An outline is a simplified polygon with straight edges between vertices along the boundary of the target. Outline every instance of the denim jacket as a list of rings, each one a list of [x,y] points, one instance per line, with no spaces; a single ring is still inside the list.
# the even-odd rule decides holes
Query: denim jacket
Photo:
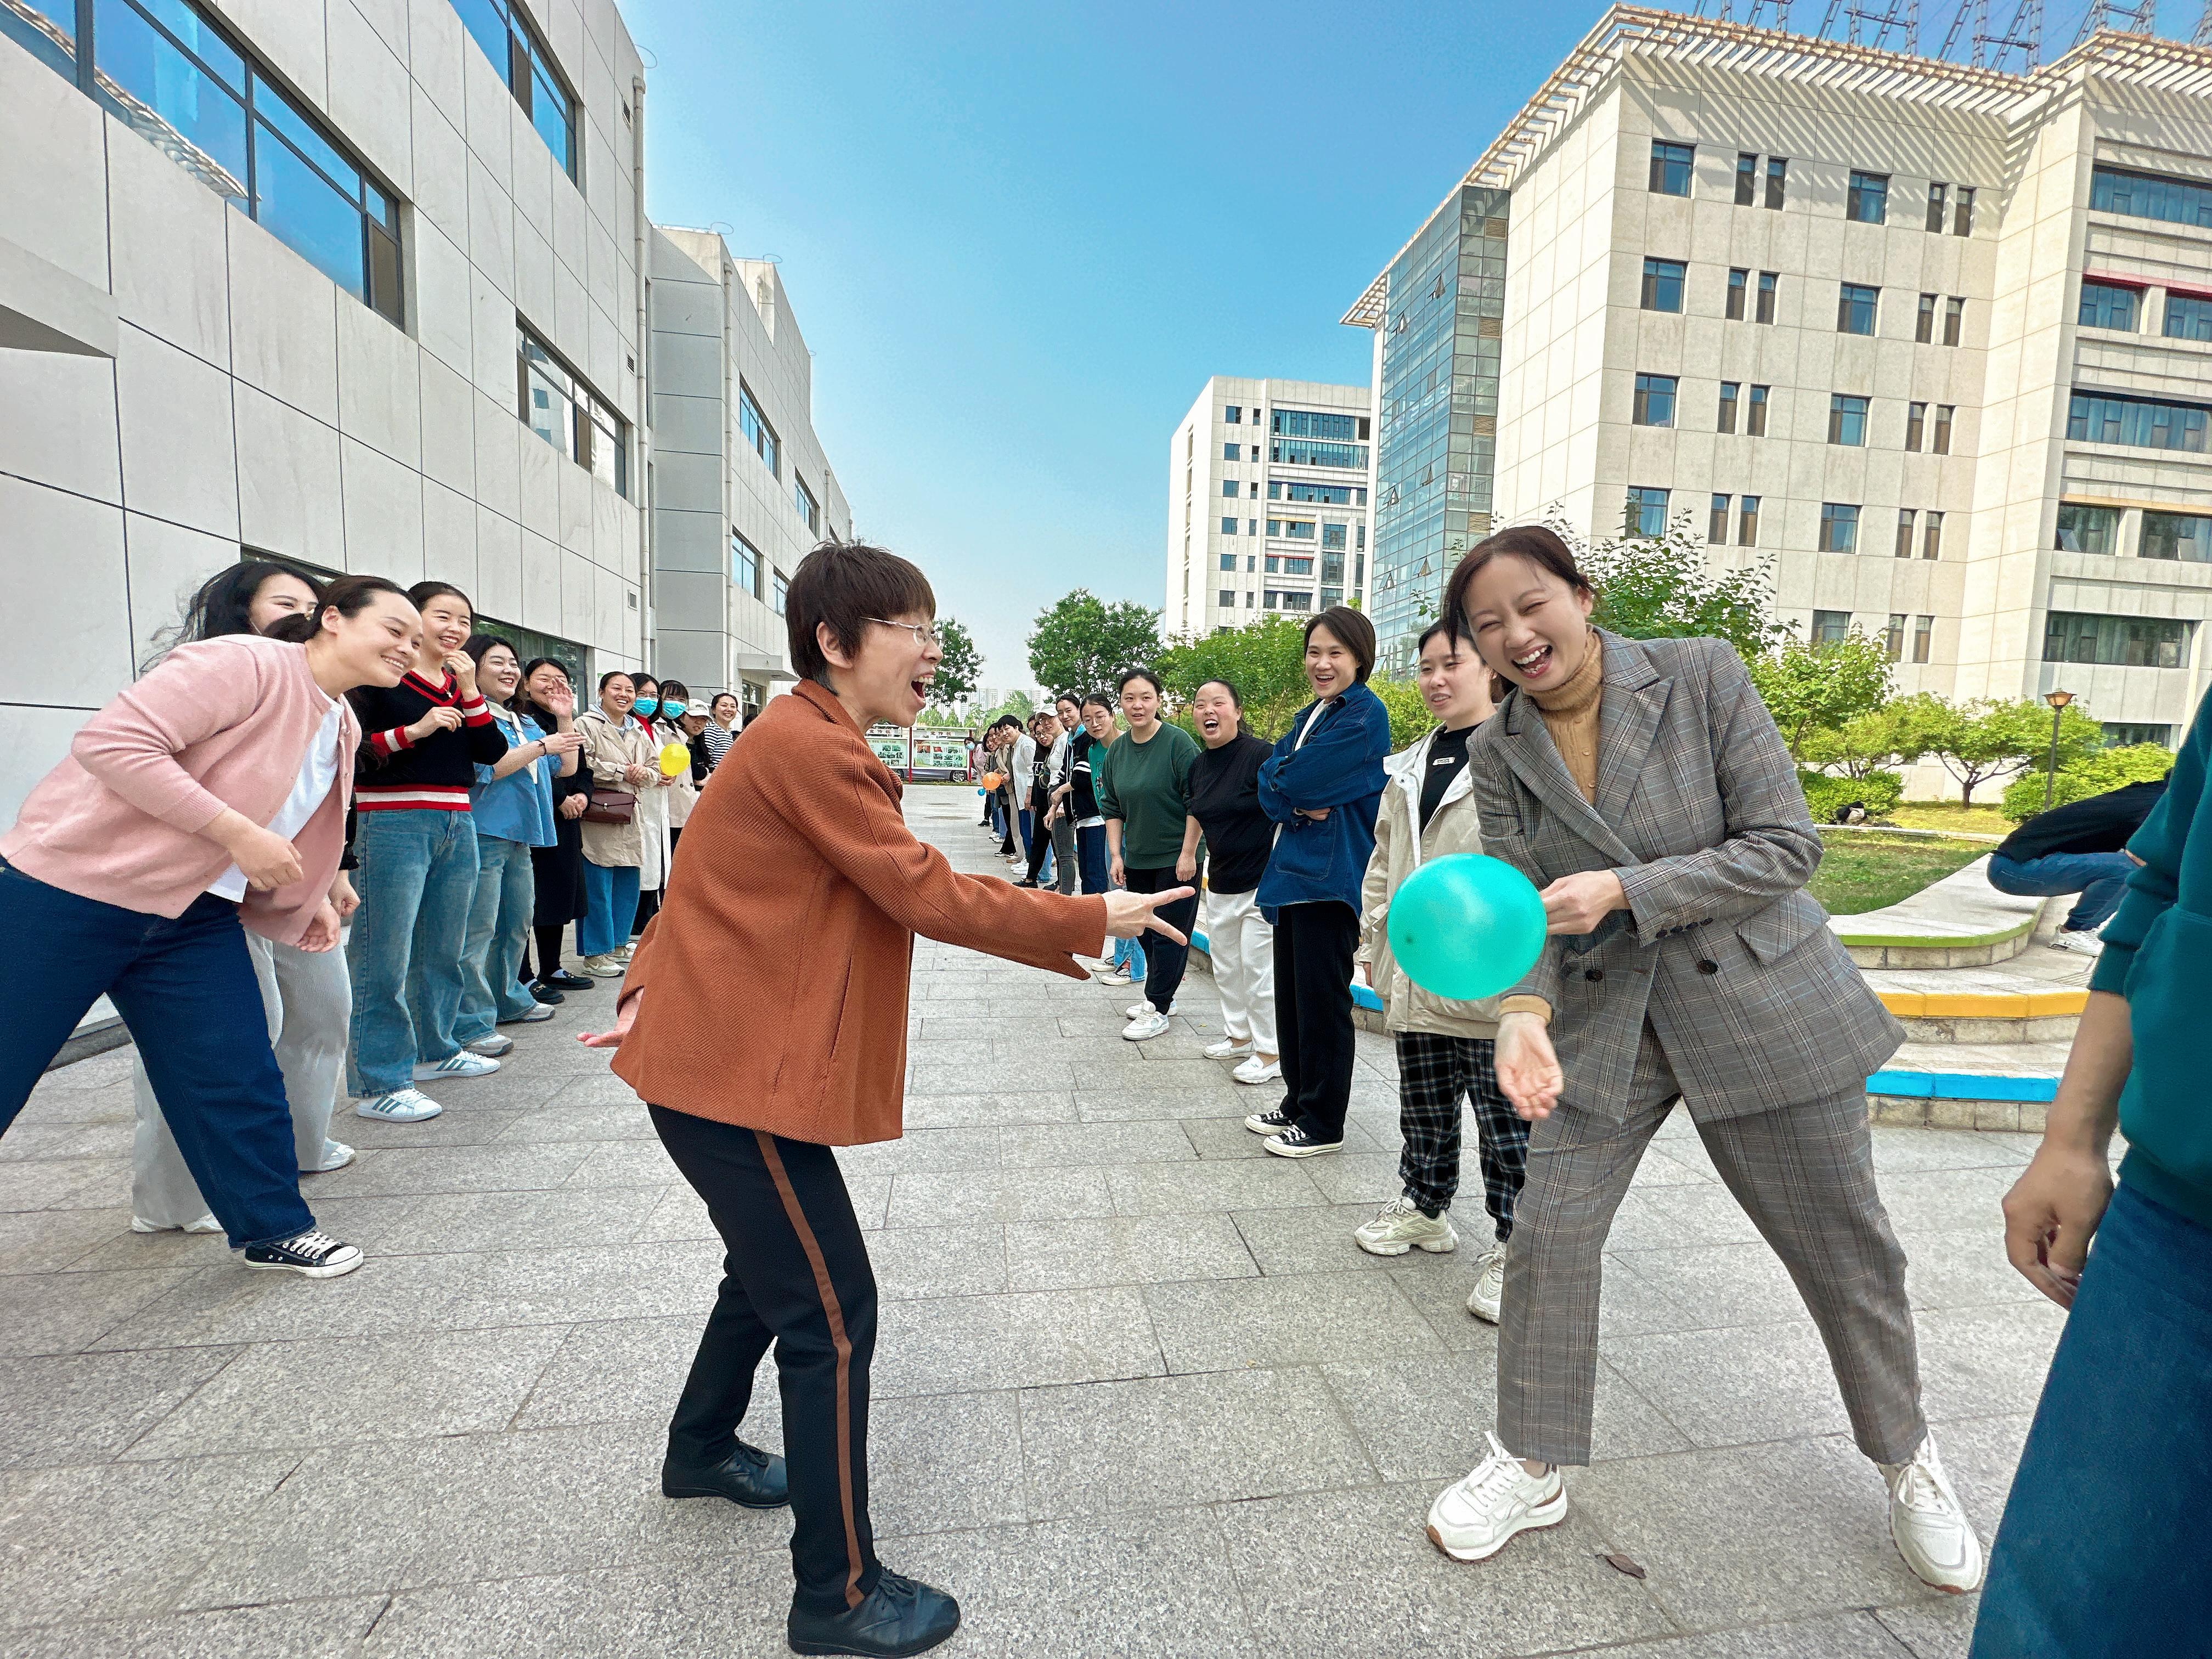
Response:
[[[1263,915],[1272,924],[1281,908],[1296,903],[1334,900],[1359,912],[1363,878],[1375,847],[1375,826],[1386,779],[1383,763],[1390,750],[1389,717],[1381,700],[1363,682],[1322,706],[1302,708],[1259,769],[1258,804],[1280,827],[1256,893]],[[1328,816],[1319,820],[1298,816],[1300,810],[1325,808]]]
[[[534,847],[551,847],[556,841],[551,778],[560,767],[559,758],[546,755],[494,781],[491,766],[478,763],[475,768],[476,781],[470,790],[471,811],[478,836],[519,842]],[[536,741],[546,735],[532,718],[495,706],[492,715],[514,747]]]

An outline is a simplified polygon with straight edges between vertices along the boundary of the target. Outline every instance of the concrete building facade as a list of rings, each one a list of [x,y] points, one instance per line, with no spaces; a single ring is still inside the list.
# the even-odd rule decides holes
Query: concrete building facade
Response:
[[[1304,617],[1341,602],[1366,603],[1373,467],[1370,388],[1283,380],[1217,376],[1210,379],[1170,439],[1168,461],[1169,521],[1164,625],[1170,636],[1200,634],[1249,623],[1271,611]]]
[[[849,539],[852,513],[811,425],[812,358],[772,262],[733,258],[716,232],[655,228],[650,233],[651,419],[654,442],[652,552],[657,667],[702,693],[712,687],[738,690],[750,716],[779,684],[790,682],[782,591],[800,559],[821,539]]]
[[[1613,9],[1468,173],[1461,187],[1509,194],[1493,522],[1537,520],[1554,507],[1596,535],[1688,521],[1719,561],[1772,560],[1778,616],[1810,638],[1857,629],[1886,640],[1905,689],[2008,698],[2069,689],[2118,738],[2178,738],[2208,678],[2203,626],[2212,608],[2212,51],[2106,33],[2032,74],[2003,73],[1624,6]],[[1380,327],[1407,299],[1385,272],[1348,320]],[[1379,450],[1394,442],[1387,401]]]

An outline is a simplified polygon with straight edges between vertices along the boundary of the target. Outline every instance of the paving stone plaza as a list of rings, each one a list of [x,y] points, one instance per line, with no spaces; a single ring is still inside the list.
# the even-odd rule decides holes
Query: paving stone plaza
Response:
[[[1458,1255],[1369,1258],[1349,1235],[1395,1188],[1396,1099],[1390,1041],[1364,1033],[1346,1152],[1297,1164],[1268,1158],[1239,1121],[1256,1100],[1200,1051],[1219,1033],[1210,981],[1189,981],[1172,1032],[1142,1046],[1118,1037],[1133,996],[921,942],[915,965],[906,1138],[843,1156],[884,1297],[874,1382],[872,1503],[885,1563],[958,1594],[968,1620],[948,1656],[1526,1655],[1602,1651],[1619,1659],[1938,1659],[1965,1654],[1975,1603],[1923,1589],[1888,1544],[1881,1480],[1851,1445],[1822,1348],[1793,1290],[1677,1114],[1642,1165],[1613,1231],[1605,1284],[1597,1462],[1571,1477],[1571,1519],[1475,1567],[1447,1562],[1421,1534],[1430,1498],[1478,1460],[1494,1399],[1495,1333],[1462,1310],[1480,1240],[1479,1182],[1463,1196]],[[337,1120],[358,1161],[306,1184],[320,1223],[371,1253],[362,1272],[323,1284],[235,1267],[218,1239],[129,1232],[130,1051],[52,1073],[0,1147],[0,1650],[12,1656],[701,1656],[779,1655],[790,1584],[785,1517],[658,1495],[662,1430],[720,1273],[720,1246],[627,1089],[570,1036],[605,1018],[613,997],[602,987],[526,1033],[499,1075],[444,1087],[445,1115],[413,1127]],[[1993,1531],[2061,1318],[2004,1264],[1998,1201],[2034,1143],[2021,1134],[1877,1127],[1883,1196],[1909,1254],[1928,1409],[1947,1463],[1986,1541]],[[969,789],[910,789],[908,818],[961,869],[998,875]],[[750,1437],[778,1447],[775,1390],[766,1375]]]

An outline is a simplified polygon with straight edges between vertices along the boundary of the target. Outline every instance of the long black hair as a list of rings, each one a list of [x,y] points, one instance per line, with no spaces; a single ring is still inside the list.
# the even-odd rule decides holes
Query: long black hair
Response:
[[[520,655],[510,641],[498,635],[473,631],[462,647],[480,672],[484,656],[495,647],[504,647],[520,661]],[[518,678],[515,694],[501,705],[520,714],[523,694],[523,682]],[[484,690],[479,682],[479,693]]]
[[[567,681],[570,677],[567,665],[556,659],[543,656],[527,660],[524,665],[515,698],[515,705],[520,711],[528,713],[533,710],[552,719],[553,712],[532,696],[529,684],[530,679],[538,667],[547,665],[554,666]],[[570,686],[572,699],[576,698],[577,691],[572,681]],[[572,714],[583,712],[579,706],[572,711]]]
[[[324,596],[323,585],[308,572],[281,561],[248,557],[210,576],[185,600],[179,622],[156,633],[144,668],[149,668],[179,645],[217,637],[255,632],[249,619],[252,604],[264,585],[273,577],[289,577],[306,585],[317,603],[312,615],[319,616]]]

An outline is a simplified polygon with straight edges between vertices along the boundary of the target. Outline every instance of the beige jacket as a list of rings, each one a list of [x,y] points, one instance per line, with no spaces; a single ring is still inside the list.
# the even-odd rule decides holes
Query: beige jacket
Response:
[[[1398,966],[1389,949],[1386,928],[1389,900],[1406,878],[1425,860],[1458,854],[1480,854],[1484,849],[1470,772],[1464,768],[1452,781],[1424,832],[1416,833],[1423,778],[1435,734],[1433,731],[1408,749],[1384,762],[1387,781],[1377,817],[1375,848],[1365,873],[1362,893],[1361,943],[1354,959],[1367,965],[1370,981],[1384,1006],[1386,1029],[1394,1033],[1410,1030],[1482,1039],[1495,1039],[1500,998],[1450,1001],[1419,988]]]
[[[641,798],[628,824],[581,823],[582,850],[589,862],[605,867],[640,867],[644,862],[644,832],[652,813],[644,799],[653,790],[651,784],[634,785],[625,781],[623,772],[631,763],[653,769],[658,748],[650,734],[632,718],[625,719],[619,730],[601,709],[594,706],[578,715],[574,725],[586,741],[580,761],[590,770],[595,788],[619,789]]]

